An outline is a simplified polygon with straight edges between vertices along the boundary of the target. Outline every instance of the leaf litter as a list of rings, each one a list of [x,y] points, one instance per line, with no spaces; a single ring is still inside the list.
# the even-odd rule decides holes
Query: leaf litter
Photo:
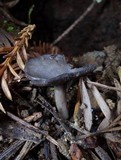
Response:
[[[51,44],[40,43],[40,46],[35,46],[35,50],[31,49],[27,51],[28,45],[28,37],[31,38],[34,26],[28,26],[28,28],[26,27],[19,33],[20,37],[14,42],[10,43],[8,49],[8,42],[6,42],[0,51],[1,55],[5,53],[4,60],[0,66],[1,80],[1,87],[4,93],[1,98],[0,108],[0,117],[5,117],[0,124],[0,133],[8,143],[5,149],[0,150],[0,159],[5,159],[14,155],[14,159],[23,159],[28,156],[31,150],[35,149],[38,156],[38,158],[53,157],[57,159],[61,154],[68,159],[76,160],[81,159],[92,159],[96,160],[100,159],[103,160],[107,159],[111,160],[121,157],[121,144],[120,140],[121,120],[120,110],[121,98],[120,69],[120,65],[116,71],[117,77],[118,78],[108,77],[111,83],[109,86],[105,82],[105,77],[109,70],[109,66],[106,68],[98,82],[94,82],[86,77],[80,77],[79,84],[75,83],[73,87],[76,88],[75,92],[69,95],[70,92],[67,90],[69,97],[66,99],[74,99],[74,106],[69,103],[70,117],[68,120],[63,120],[59,115],[56,110],[53,100],[46,96],[44,89],[30,85],[24,76],[24,65],[29,58],[44,54],[49,50],[51,54],[56,54],[59,49]],[[98,125],[95,124],[94,117],[94,110],[98,110],[100,114],[97,119]],[[106,95],[110,92],[114,94],[115,101]],[[25,102],[26,103],[19,103],[21,95]],[[11,100],[11,105],[4,103],[8,101]],[[32,96],[32,92],[36,87],[36,92]],[[103,144],[99,142],[101,138],[103,140]],[[52,148],[53,148],[57,154],[54,154]],[[25,114],[26,108],[29,113]],[[16,91],[19,94],[12,94]],[[40,49],[40,53],[38,53],[38,48]],[[89,78],[93,79],[93,75]],[[70,110],[72,106],[74,110]],[[100,80],[104,83],[99,83]],[[49,151],[47,153],[47,146]],[[26,90],[28,86],[29,90]],[[94,74],[99,74],[95,72]],[[3,97],[5,101],[2,98]]]

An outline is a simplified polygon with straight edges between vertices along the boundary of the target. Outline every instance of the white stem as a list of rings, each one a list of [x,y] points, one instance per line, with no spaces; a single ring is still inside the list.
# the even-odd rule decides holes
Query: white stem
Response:
[[[65,119],[68,119],[68,115],[69,117],[68,112],[66,99],[66,95],[65,90],[63,86],[59,85],[60,86],[56,86],[54,87],[55,93],[55,100],[56,106],[61,117]]]

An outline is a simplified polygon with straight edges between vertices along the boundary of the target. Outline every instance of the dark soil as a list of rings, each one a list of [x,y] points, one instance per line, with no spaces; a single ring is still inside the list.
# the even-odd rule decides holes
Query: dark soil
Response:
[[[78,26],[67,36],[62,41],[57,44],[64,52],[66,54],[80,55],[81,54],[90,51],[99,50],[103,50],[104,47],[113,44],[120,44],[121,38],[121,30],[120,28],[121,16],[120,12],[121,8],[121,0],[103,0],[103,3],[97,4],[94,8],[84,20],[78,24]],[[28,12],[33,3],[35,6],[31,15],[31,23],[36,24],[37,28],[33,37],[33,39],[37,41],[48,42],[52,43],[56,38],[60,35],[85,11],[92,1],[90,0],[85,1],[85,0],[78,1],[70,0],[54,0],[50,1],[42,0],[43,1],[35,0],[26,0],[28,1],[21,0],[10,12],[18,19],[27,23],[28,21]]]

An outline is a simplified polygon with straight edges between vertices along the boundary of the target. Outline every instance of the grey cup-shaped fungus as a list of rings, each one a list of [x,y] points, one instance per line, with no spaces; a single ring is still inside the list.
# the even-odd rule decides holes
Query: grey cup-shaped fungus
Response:
[[[91,72],[95,69],[95,65],[90,64],[83,67],[77,68],[72,68],[72,66],[66,62],[64,55],[56,54],[57,55],[45,54],[47,55],[38,56],[40,57],[30,59],[25,65],[25,69],[24,69],[26,77],[31,81],[31,83],[37,86],[54,86],[55,94],[55,101],[57,109],[60,115],[65,119],[67,119],[69,115],[67,107],[65,91],[63,85],[64,83],[68,81],[76,78],[80,76],[85,75],[90,72]]]

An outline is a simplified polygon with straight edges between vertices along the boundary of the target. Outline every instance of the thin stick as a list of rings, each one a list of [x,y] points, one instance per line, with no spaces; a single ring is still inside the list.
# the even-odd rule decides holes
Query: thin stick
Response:
[[[15,154],[17,150],[21,147],[24,142],[23,140],[16,140],[13,144],[6,149],[1,153],[0,154],[0,160],[4,160],[7,158],[5,157],[10,157],[14,154]]]
[[[101,84],[97,82],[87,81],[89,80],[85,81],[89,84],[94,85],[98,87],[104,88],[109,90],[120,91],[121,93],[121,88],[114,87],[105,85],[103,84]]]
[[[27,24],[23,22],[18,20],[11,15],[8,10],[8,9],[4,7],[5,8],[0,7],[0,10],[5,17],[6,17],[12,22],[18,25],[23,26],[27,26]]]
[[[86,10],[78,19],[74,21],[74,23],[61,34],[52,44],[54,45],[58,43],[60,41],[68,34],[78,25],[78,23],[82,21],[86,16],[94,7],[96,3],[96,1],[93,1],[91,4]]]

